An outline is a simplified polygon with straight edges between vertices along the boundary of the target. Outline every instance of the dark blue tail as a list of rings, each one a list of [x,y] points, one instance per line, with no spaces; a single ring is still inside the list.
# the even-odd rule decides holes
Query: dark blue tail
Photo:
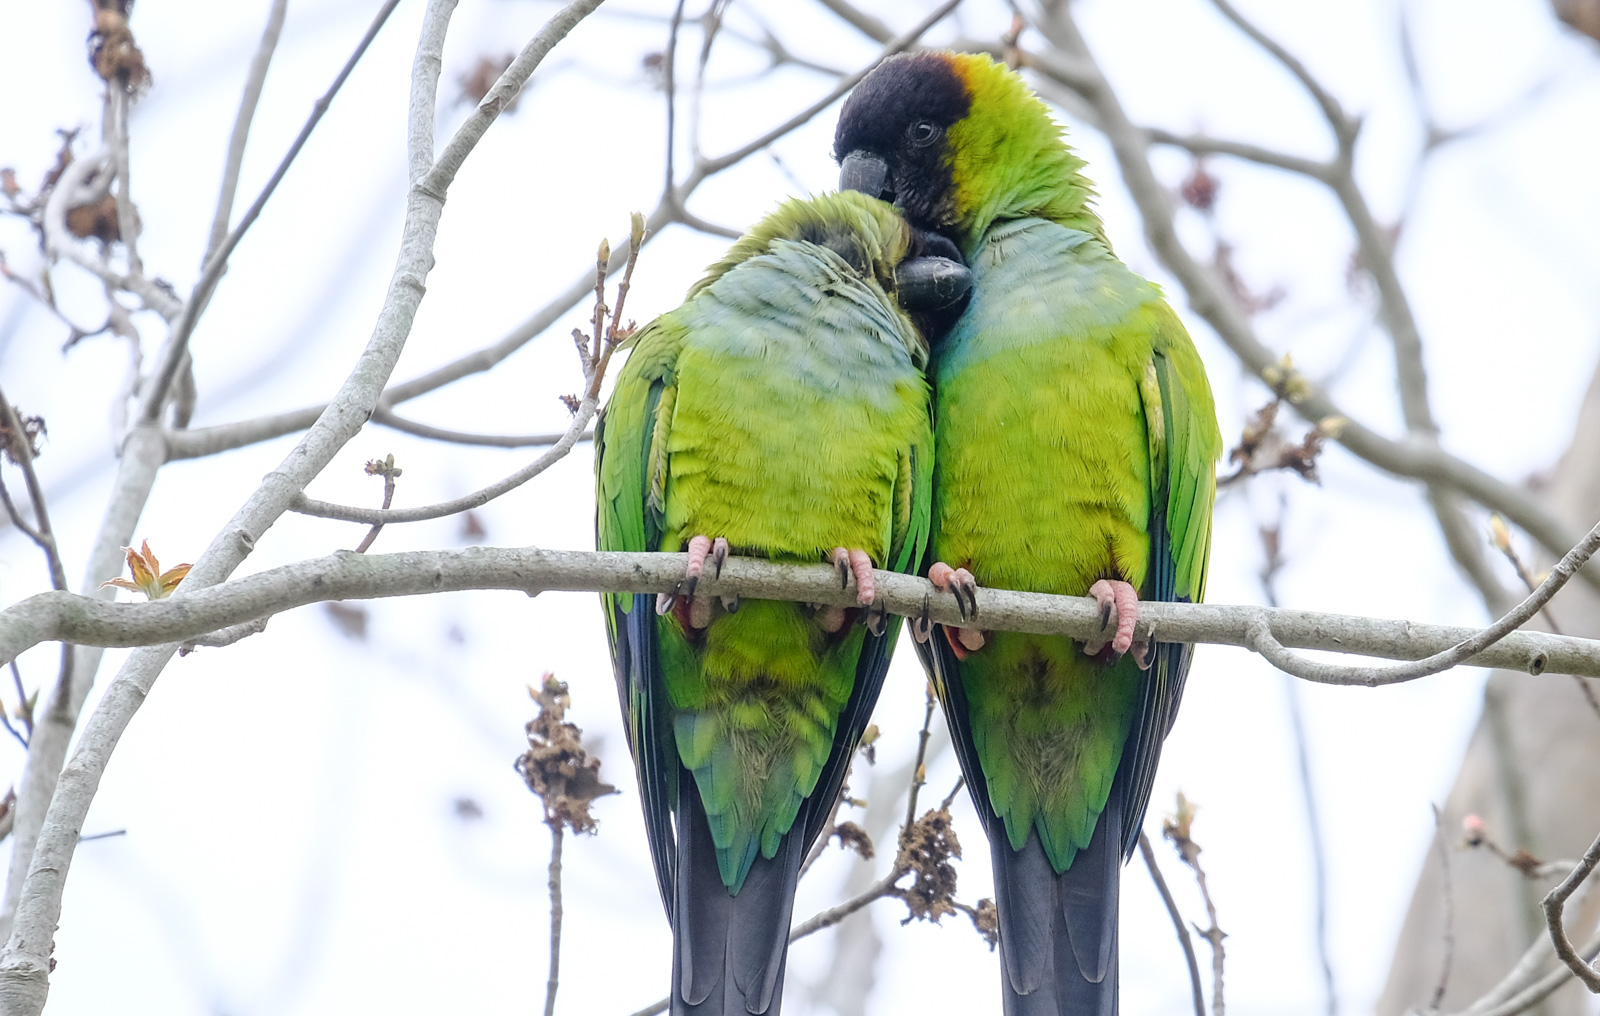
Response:
[[[1118,1005],[1117,936],[1123,814],[1122,795],[1114,788],[1097,824],[1088,848],[1079,852],[1066,872],[1056,875],[1045,855],[1036,831],[1031,832],[1021,852],[1012,850],[1002,827],[990,838],[999,923],[1004,1009],[1005,1016],[1116,1016]]]

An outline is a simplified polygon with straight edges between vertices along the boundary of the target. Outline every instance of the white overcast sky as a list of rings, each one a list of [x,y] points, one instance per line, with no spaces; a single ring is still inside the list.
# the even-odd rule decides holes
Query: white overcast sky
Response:
[[[664,994],[669,956],[594,597],[481,593],[371,603],[365,642],[342,635],[321,607],[278,616],[263,636],[173,661],[119,747],[84,831],[128,831],[78,850],[58,934],[50,1013],[254,1014],[524,1012],[540,1005],[546,973],[546,830],[510,764],[524,744],[528,684],[550,669],[573,687],[574,711],[624,794],[599,803],[600,835],[568,842],[561,1012],[626,1015]],[[1514,482],[1552,464],[1565,445],[1600,345],[1600,140],[1600,59],[1557,27],[1544,0],[1418,0],[1410,5],[1428,92],[1444,127],[1468,125],[1521,102],[1516,113],[1433,161],[1398,256],[1426,339],[1432,394],[1447,446]],[[397,380],[494,341],[578,276],[601,236],[622,237],[629,211],[652,209],[661,187],[664,115],[640,61],[665,44],[667,0],[612,0],[546,62],[513,114],[495,125],[451,190],[429,287]],[[193,343],[200,396],[196,427],[326,400],[365,341],[391,271],[403,208],[405,92],[423,3],[405,0],[238,252]],[[1286,679],[1243,650],[1202,648],[1156,785],[1151,828],[1179,788],[1202,805],[1197,826],[1228,945],[1228,1007],[1239,1016],[1319,1009],[1307,827],[1288,724]],[[1370,1012],[1418,869],[1481,700],[1482,672],[1460,671],[1383,691],[1301,687],[1330,863],[1332,959],[1344,1014]],[[1209,598],[1261,603],[1259,526],[1286,505],[1284,606],[1467,624],[1483,620],[1481,601],[1458,577],[1417,492],[1332,449],[1319,487],[1271,476],[1219,504]],[[155,80],[133,113],[133,176],[146,266],[187,293],[196,276],[239,90],[268,4],[140,0],[132,23]],[[1221,161],[1218,223],[1251,285],[1288,294],[1258,325],[1313,378],[1338,370],[1335,396],[1372,426],[1398,432],[1390,355],[1369,298],[1348,288],[1349,233],[1327,193],[1281,174]],[[1082,0],[1084,27],[1137,121],[1323,155],[1332,144],[1306,95],[1200,0]],[[8,395],[51,427],[41,466],[74,583],[107,498],[128,344],[100,336],[61,353],[65,330],[15,287],[0,288],[0,374]],[[1280,4],[1241,2],[1367,120],[1358,169],[1382,218],[1396,215],[1421,138],[1398,52],[1395,0]],[[85,3],[11,4],[0,22],[0,159],[31,189],[53,159],[56,127],[98,128],[99,89],[84,60]],[[378,6],[376,0],[294,0],[251,139],[239,206],[257,191]],[[962,919],[900,928],[898,903],[870,910],[885,945],[871,1013],[998,1012],[996,961]],[[578,374],[566,335],[582,311],[499,368],[406,406],[408,415],[458,429],[519,433],[560,428]],[[360,463],[393,452],[402,468],[398,507],[458,496],[517,468],[530,453],[448,447],[369,427],[311,489],[325,500],[375,504],[381,491]],[[137,531],[166,562],[192,560],[293,438],[165,469]],[[733,147],[829,90],[831,78],[792,67],[762,78],[763,56],[727,37],[715,49],[702,129],[708,153]],[[831,189],[833,111],[704,189],[691,205],[704,218],[742,228],[791,192]],[[481,511],[492,544],[592,548],[591,450],[584,445],[548,474]],[[1165,914],[1137,863],[1124,876],[1123,1007],[1128,1016],[1185,1011],[1188,982]],[[477,58],[515,50],[555,8],[528,0],[465,0],[446,46],[441,132],[465,114],[456,80]],[[806,0],[738,0],[727,24],[754,35],[758,16],[796,53],[851,69],[877,49]],[[645,251],[628,308],[642,320],[670,308],[726,242],[676,227]],[[909,651],[898,657],[877,713],[881,772],[912,753],[924,682]],[[1101,140],[1076,128],[1116,248],[1137,269],[1161,279]],[[1265,396],[1170,288],[1210,368],[1224,433],[1232,437]],[[286,515],[244,566],[253,571],[357,543],[360,527]],[[812,999],[834,948],[827,934],[793,950],[787,1012],[829,1012]],[[37,552],[9,530],[0,534],[0,603],[47,585]],[[462,545],[459,519],[385,529],[377,551]],[[961,798],[962,898],[989,894],[983,838]],[[837,900],[853,861],[834,855],[803,886],[797,915]],[[64,306],[82,324],[98,323],[97,287],[67,266],[51,277]],[[0,217],[0,246],[14,270],[36,274],[40,256],[25,225]],[[996,38],[1011,21],[1004,3],[968,0],[960,20],[965,35]],[[1159,850],[1183,906],[1199,919],[1198,897],[1168,849]],[[863,5],[902,28],[926,8],[883,0]],[[942,797],[957,774],[947,752],[931,767],[930,792]],[[22,658],[30,685],[54,673],[51,648]],[[21,768],[21,749],[0,737],[0,784]],[[1180,225],[1196,250],[1210,243],[1206,225],[1189,212]],[[1157,168],[1175,185],[1188,165],[1168,152]],[[110,651],[99,674],[102,688],[127,654]],[[147,356],[163,331],[141,315]],[[685,28],[683,58],[691,64],[700,36]],[[459,817],[458,799],[477,802],[482,818]]]

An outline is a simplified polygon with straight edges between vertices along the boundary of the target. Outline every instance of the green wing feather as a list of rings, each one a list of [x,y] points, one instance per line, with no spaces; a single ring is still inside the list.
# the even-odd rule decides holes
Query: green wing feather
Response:
[[[603,550],[676,550],[692,534],[726,535],[736,553],[802,561],[824,560],[833,546],[864,546],[881,567],[908,570],[926,549],[932,457],[922,341],[892,300],[893,267],[905,254],[909,230],[888,205],[850,193],[791,203],[756,228],[693,289],[686,305],[651,324],[636,339],[597,434],[598,541]],[[752,601],[735,614],[717,613],[705,629],[687,629],[679,617],[655,617],[652,598],[614,595],[604,598],[614,661],[640,779],[657,876],[670,913],[675,872],[673,813],[691,785],[698,790],[725,885],[736,894],[756,856],[771,858],[799,819],[807,841],[818,833],[881,684],[898,623],[877,638],[857,624],[830,635],[802,605]]]

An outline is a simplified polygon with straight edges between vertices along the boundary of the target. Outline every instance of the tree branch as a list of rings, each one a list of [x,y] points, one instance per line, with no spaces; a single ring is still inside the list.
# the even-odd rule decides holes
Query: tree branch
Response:
[[[1374,685],[1414,679],[1452,668],[1503,638],[1540,612],[1544,606],[1600,548],[1600,522],[1573,548],[1553,567],[1543,583],[1522,602],[1491,625],[1458,644],[1424,659],[1405,664],[1383,667],[1344,667],[1302,659],[1286,651],[1273,637],[1268,623],[1263,617],[1251,623],[1248,634],[1250,647],[1286,673],[1320,683],[1350,684],[1359,683]]]
[[[1139,850],[1172,922],[1185,957],[1190,977],[1194,1016],[1206,1016],[1204,997],[1197,958],[1190,933],[1155,859],[1152,847],[1146,835],[1141,831],[1138,840]]]
[[[331,104],[332,100],[361,59],[400,0],[387,0],[370,23],[367,31],[326,92],[314,103],[312,113],[256,199],[216,250],[210,254],[201,275],[167,339],[156,368],[146,381],[138,416],[142,422],[153,423],[159,418],[169,390],[186,357],[188,342],[199,317],[206,307],[233,251],[260,214]],[[243,138],[238,136],[241,125],[236,121],[234,142],[242,146]],[[264,78],[266,64],[258,52],[257,60]],[[240,117],[246,131],[245,110],[241,106]],[[219,204],[219,216],[225,211]],[[246,100],[250,98],[247,85]]]
[[[1600,974],[1585,958],[1578,955],[1566,933],[1563,921],[1563,913],[1568,898],[1590,875],[1600,863],[1600,837],[1597,837],[1571,872],[1542,899],[1542,906],[1549,929],[1550,937],[1557,956],[1592,993],[1600,994]]]
[[[685,555],[474,547],[454,550],[364,556],[347,551],[267,570],[206,588],[190,587],[194,572],[172,598],[148,603],[112,603],[61,591],[39,593],[0,611],[0,665],[44,640],[108,646],[145,646],[176,642],[308,604],[337,599],[369,599],[477,589],[657,593],[673,591],[682,579]],[[1206,643],[1246,647],[1263,623],[1280,646],[1413,661],[1483,635],[1480,630],[1254,606],[1149,602],[1142,604],[1135,638],[1154,641]],[[720,577],[702,576],[697,593],[854,606],[854,586],[841,590],[837,571],[827,566],[778,563],[754,558],[729,558]],[[1102,633],[1099,607],[1089,598],[979,589],[979,617],[985,629],[1092,638]],[[1600,641],[1536,632],[1513,632],[1463,663],[1537,673],[1600,675]],[[954,626],[964,623],[954,597],[916,576],[877,570],[877,603],[892,613]],[[1375,682],[1365,672],[1351,679],[1335,674],[1330,683],[1373,685],[1412,680],[1410,675],[1380,676]]]
[[[442,442],[473,446],[513,448],[550,446],[564,438],[564,432],[528,435],[493,435],[465,432],[436,427],[406,418],[381,408],[374,412],[372,422],[412,435]],[[578,437],[579,442],[592,440],[592,431],[587,431]]]
[[[272,0],[269,16],[248,73],[230,138],[218,200],[201,269],[212,260],[227,239],[229,222],[253,117],[263,90],[265,80],[286,16],[287,0]]]

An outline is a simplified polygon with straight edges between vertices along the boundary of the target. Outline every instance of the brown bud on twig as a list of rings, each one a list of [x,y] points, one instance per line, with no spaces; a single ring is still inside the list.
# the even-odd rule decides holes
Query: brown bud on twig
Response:
[[[1216,198],[1220,187],[1220,181],[1208,171],[1203,159],[1195,159],[1189,174],[1180,186],[1180,195],[1186,204],[1203,213],[1209,214],[1214,210]]]

